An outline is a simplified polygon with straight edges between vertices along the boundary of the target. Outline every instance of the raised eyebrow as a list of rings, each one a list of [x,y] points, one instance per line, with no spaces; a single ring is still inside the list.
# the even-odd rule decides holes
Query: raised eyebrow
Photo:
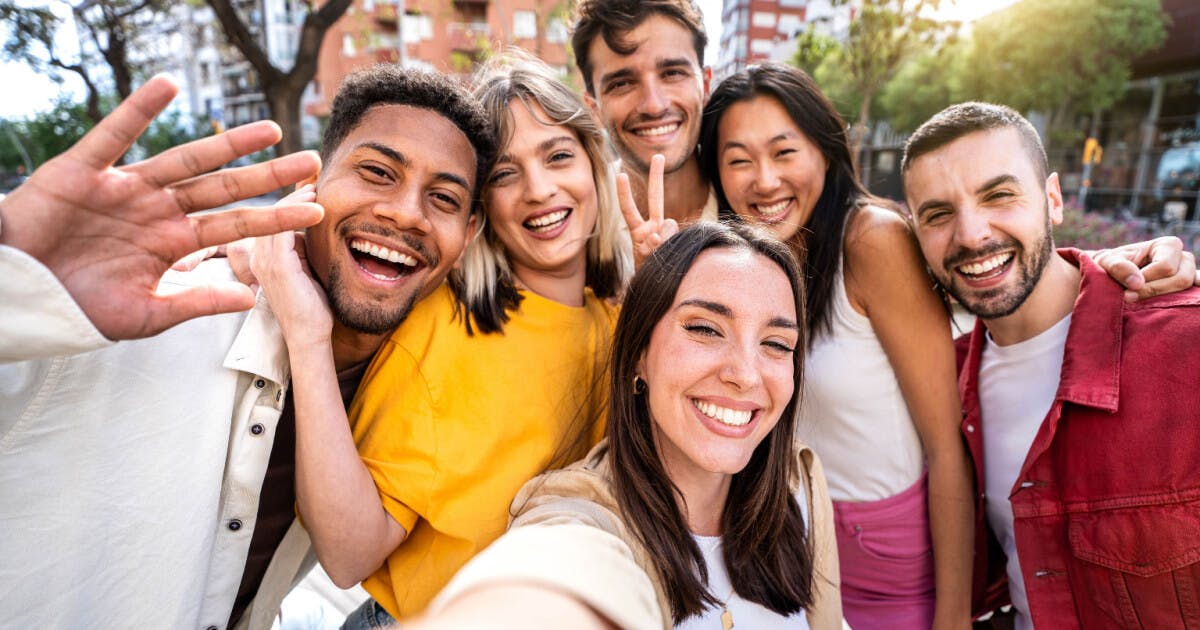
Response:
[[[558,145],[564,143],[579,144],[574,138],[568,135],[561,135],[543,141],[538,145],[537,149],[539,153],[547,151]],[[511,153],[504,153],[495,160],[496,164],[505,163],[511,163],[516,161]]]
[[[918,207],[916,211],[915,216],[919,217],[925,214],[927,211],[938,208],[948,208],[952,206],[948,201],[937,199],[933,199],[922,203]]]
[[[682,308],[686,306],[692,306],[704,309],[727,318],[731,318],[733,314],[731,309],[723,304],[696,298],[682,301],[677,308]]]
[[[686,67],[690,69],[693,65],[691,61],[685,57],[680,57],[676,58],[667,58],[658,60],[656,64],[657,69],[661,70],[671,68]]]
[[[556,136],[543,141],[538,146],[539,152],[545,152],[560,144],[568,143],[573,144],[577,144],[576,140],[570,136],[563,134],[565,135]]]
[[[796,321],[783,317],[777,317],[770,320],[767,325],[774,328],[783,328],[799,332],[799,326]]]
[[[681,302],[678,308],[686,306],[695,306],[712,312],[727,318],[732,318],[733,314],[732,310],[723,304],[697,298],[693,298]],[[774,328],[783,328],[798,331],[799,327],[796,321],[785,317],[776,317],[767,322],[767,326]]]
[[[976,190],[976,194],[979,195],[984,193],[993,188],[1006,184],[1015,184],[1019,182],[1016,177],[1010,174],[1003,174],[992,179],[986,182]]]
[[[631,68],[622,68],[615,71],[602,75],[601,75],[599,83],[603,86],[616,79],[627,79],[632,78],[634,74]]]
[[[470,192],[471,187],[466,178],[458,174],[449,172],[442,171],[434,174],[434,179],[437,181],[447,182],[458,185]]]
[[[392,160],[407,168],[411,166],[410,160],[404,155],[398,151],[386,145],[371,141],[365,141],[355,146],[354,149],[367,149],[375,151],[382,154]]]

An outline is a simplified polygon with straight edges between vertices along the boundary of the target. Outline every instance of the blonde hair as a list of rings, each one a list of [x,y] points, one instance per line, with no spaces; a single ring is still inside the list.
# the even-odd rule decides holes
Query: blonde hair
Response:
[[[603,132],[577,95],[559,79],[548,65],[520,50],[509,50],[506,54],[492,59],[476,73],[473,93],[493,122],[499,147],[506,147],[515,132],[509,104],[518,99],[532,111],[535,104],[546,114],[546,125],[564,125],[575,133],[590,161],[597,194],[597,217],[586,247],[586,284],[598,298],[616,297],[622,292],[632,273],[632,249],[619,207],[615,189],[615,172],[610,166],[614,158]],[[503,245],[487,219],[486,194],[482,194],[485,210],[479,233],[465,251],[459,267],[449,277],[460,306],[466,311],[464,318],[469,332],[475,326],[485,333],[501,331],[509,311],[518,308],[520,299]]]

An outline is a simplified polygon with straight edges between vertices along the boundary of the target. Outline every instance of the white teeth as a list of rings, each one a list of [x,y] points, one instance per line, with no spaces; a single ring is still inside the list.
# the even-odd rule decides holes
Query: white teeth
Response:
[[[677,123],[672,123],[670,124],[642,129],[635,131],[635,134],[640,136],[647,137],[663,135],[671,133],[678,129],[680,125]]]
[[[962,272],[969,275],[980,275],[993,270],[1008,262],[1012,258],[1013,254],[1011,252],[994,256],[979,262],[959,266],[958,269]]]
[[[382,260],[411,267],[414,267],[419,263],[415,258],[383,246],[361,239],[353,239],[350,244],[351,249],[373,256]]]
[[[692,402],[699,411],[705,415],[724,424],[732,426],[742,426],[748,423],[753,416],[753,412],[749,410],[737,410],[721,407],[709,402],[693,399]]]
[[[559,210],[527,221],[523,224],[534,231],[539,232],[549,231],[565,220],[570,211],[568,210]]]
[[[768,205],[757,204],[756,208],[760,215],[768,217],[780,214],[782,212],[787,208],[791,200],[790,198]]]

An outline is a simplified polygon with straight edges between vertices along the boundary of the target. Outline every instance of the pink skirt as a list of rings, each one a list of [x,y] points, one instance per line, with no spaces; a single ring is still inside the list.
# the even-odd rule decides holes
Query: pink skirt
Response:
[[[897,495],[879,501],[865,502],[833,501],[841,577],[841,591],[845,618],[854,630],[925,630],[931,627],[934,614],[935,593],[934,570],[927,504],[927,480],[925,474],[917,482]]]

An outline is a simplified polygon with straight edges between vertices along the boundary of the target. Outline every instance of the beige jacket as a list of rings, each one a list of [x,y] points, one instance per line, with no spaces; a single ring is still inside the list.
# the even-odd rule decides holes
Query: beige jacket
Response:
[[[540,584],[567,593],[583,601],[622,628],[669,629],[673,627],[668,600],[648,554],[625,525],[611,490],[611,470],[606,442],[601,442],[584,460],[533,479],[524,486],[513,502],[514,518],[507,533],[465,567],[430,606],[435,613],[461,593],[484,584],[515,581]],[[830,630],[842,627],[839,574],[832,508],[820,462],[808,446],[797,444],[801,480],[807,490],[814,554],[814,603],[807,611],[812,630]]]

